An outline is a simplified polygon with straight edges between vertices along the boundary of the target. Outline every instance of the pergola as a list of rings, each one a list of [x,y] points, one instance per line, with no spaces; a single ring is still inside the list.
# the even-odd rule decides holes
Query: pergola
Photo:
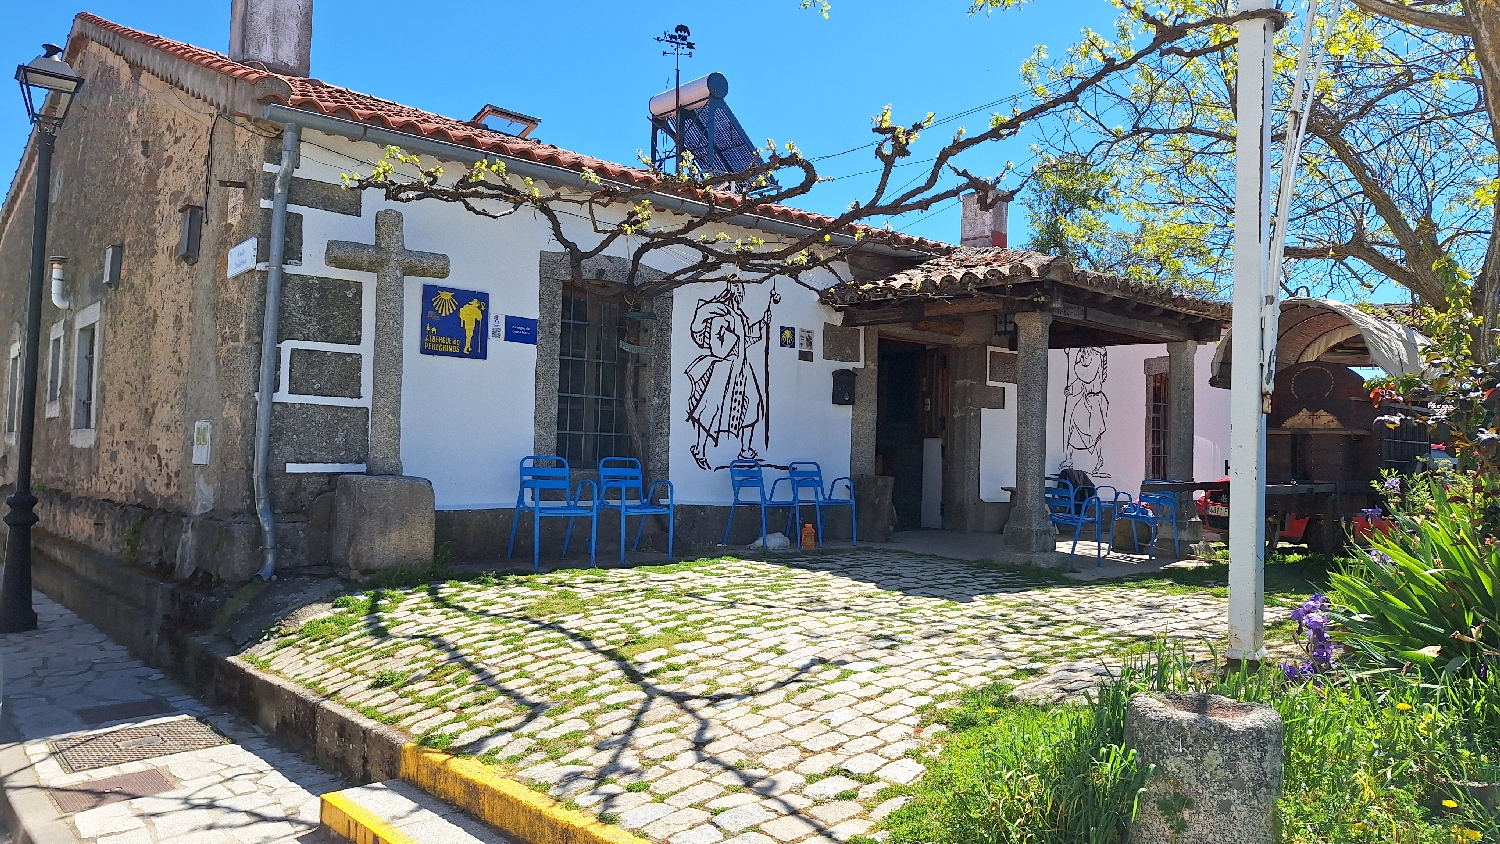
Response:
[[[1017,354],[1016,492],[1004,531],[1006,547],[1021,553],[1054,552],[1055,535],[1044,500],[1048,396],[1048,349],[1166,343],[1169,353],[1169,426],[1168,472],[1172,480],[1191,480],[1193,461],[1194,358],[1198,343],[1220,340],[1231,315],[1226,302],[1181,294],[1163,285],[1146,284],[1077,268],[1063,259],[1031,251],[1000,248],[957,248],[951,253],[882,277],[841,283],[822,292],[823,301],[843,313],[843,326],[907,326],[930,332],[979,312],[1010,317],[1014,324],[1011,347]]]

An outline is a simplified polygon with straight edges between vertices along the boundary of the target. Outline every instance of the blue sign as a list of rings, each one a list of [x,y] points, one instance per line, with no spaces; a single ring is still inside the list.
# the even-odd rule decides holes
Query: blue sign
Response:
[[[504,340],[508,342],[523,343],[537,345],[538,319],[508,315],[504,316]]]
[[[485,329],[489,307],[489,294],[481,292],[457,289],[428,284],[423,286],[421,330],[422,334],[420,350],[421,354],[458,357],[483,360],[487,357],[487,333]]]

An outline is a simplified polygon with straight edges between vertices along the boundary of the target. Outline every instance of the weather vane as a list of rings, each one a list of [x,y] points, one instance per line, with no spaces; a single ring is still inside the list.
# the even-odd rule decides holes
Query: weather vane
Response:
[[[696,45],[690,40],[691,34],[690,30],[686,25],[678,24],[675,29],[655,38],[657,42],[668,45],[669,49],[663,50],[662,56],[674,56],[675,69],[674,132],[676,175],[682,175],[682,136],[681,101],[681,59],[685,56],[691,58]]]

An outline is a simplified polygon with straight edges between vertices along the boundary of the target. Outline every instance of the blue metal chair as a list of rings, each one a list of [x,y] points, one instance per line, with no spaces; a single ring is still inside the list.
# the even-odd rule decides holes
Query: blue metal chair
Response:
[[[1108,485],[1101,485],[1096,487],[1095,494],[1100,501],[1101,514],[1108,516],[1108,521],[1104,529],[1104,535],[1108,536],[1111,543],[1113,539],[1114,523],[1120,507],[1133,503],[1130,494]]]
[[[598,513],[600,502],[599,486],[591,480],[581,480],[576,489],[570,489],[570,471],[567,461],[559,456],[533,456],[525,457],[520,463],[520,484],[507,555],[512,558],[521,512],[530,511],[533,516],[533,536],[534,570],[540,570],[540,524],[543,517],[564,517],[569,519],[562,553],[565,557],[570,543],[574,518],[587,517],[591,522],[589,553],[591,567],[596,564]],[[586,504],[581,498],[586,487],[591,490],[591,497]],[[561,493],[561,498],[544,498],[544,493]],[[527,502],[528,491],[532,494]]]
[[[794,461],[789,466],[789,475],[792,485],[792,498],[796,501],[789,514],[789,519],[795,518],[793,524],[800,523],[800,508],[805,501],[802,491],[809,490],[813,493],[810,500],[815,510],[818,548],[823,546],[824,526],[823,507],[848,507],[851,517],[851,545],[857,545],[857,526],[855,512],[855,500],[852,479],[848,477],[836,478],[825,490],[820,465],[812,461]],[[835,497],[836,488],[840,482],[845,483],[848,494],[844,497]]]
[[[675,535],[675,494],[671,481],[657,480],[651,485],[648,492],[644,485],[643,473],[640,461],[634,458],[606,457],[598,462],[599,477],[600,509],[617,510],[620,514],[620,561],[625,562],[625,549],[626,521],[629,516],[641,516],[632,550],[638,549],[646,517],[652,515],[667,515],[669,519],[668,557],[672,560]],[[667,499],[666,505],[658,504],[657,489],[665,487]],[[618,499],[611,499],[611,491],[618,491]],[[634,501],[630,500],[633,491]]]
[[[756,460],[733,460],[729,467],[732,490],[731,508],[722,544],[728,544],[736,508],[741,505],[759,506],[760,512],[761,530],[760,535],[763,549],[767,543],[767,532],[766,509],[774,507],[793,507],[795,495],[781,501],[775,498],[777,487],[790,478],[778,478],[767,488],[762,464]],[[751,500],[742,500],[742,492],[746,490],[754,490],[756,497]]]
[[[1082,502],[1075,501],[1073,484],[1057,478],[1057,485],[1044,488],[1044,499],[1049,511],[1050,521],[1056,525],[1074,527],[1074,535],[1070,555],[1070,562],[1076,558],[1077,543],[1081,537],[1081,531],[1085,525],[1093,525],[1096,540],[1102,539],[1101,501],[1097,496],[1090,496]],[[1102,566],[1102,542],[1096,542],[1096,565]]]
[[[1151,531],[1147,558],[1154,558],[1160,525],[1164,523],[1172,524],[1174,528],[1174,556],[1180,557],[1180,537],[1176,527],[1176,496],[1170,493],[1146,492],[1140,494],[1136,502],[1121,510],[1119,517],[1131,521],[1133,538],[1137,552],[1139,545],[1135,530],[1135,524],[1140,523],[1149,525]]]

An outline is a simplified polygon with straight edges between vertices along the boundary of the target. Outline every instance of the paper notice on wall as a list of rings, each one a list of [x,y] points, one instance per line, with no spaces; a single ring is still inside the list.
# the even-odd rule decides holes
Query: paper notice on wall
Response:
[[[211,422],[207,420],[195,421],[193,433],[193,442],[192,465],[205,465],[209,463],[211,448]]]

